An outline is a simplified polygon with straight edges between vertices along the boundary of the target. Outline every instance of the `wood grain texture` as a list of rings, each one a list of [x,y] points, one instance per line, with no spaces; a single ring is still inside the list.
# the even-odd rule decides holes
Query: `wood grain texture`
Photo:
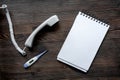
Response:
[[[22,57],[16,50],[12,44],[10,40],[9,31],[7,21],[3,11],[1,9],[0,12],[0,80],[120,80],[120,0],[4,0],[0,0],[0,4],[4,3],[8,5],[8,8],[10,12],[12,20],[14,25],[15,37],[18,43],[22,48],[24,47],[24,43],[27,38],[33,30],[45,20],[51,16],[55,14],[60,18],[60,22],[52,27],[51,28],[47,27],[38,33],[34,42],[34,46],[32,50],[26,49],[26,51],[28,55],[26,57]],[[100,48],[94,61],[88,73],[84,73],[57,61],[56,58],[60,49],[61,49],[63,43],[74,21],[75,17],[78,13],[80,11],[84,11],[93,16],[105,22],[108,22],[111,26],[105,38],[103,43]],[[23,64],[29,59],[38,54],[44,47],[50,51],[45,55],[32,66],[30,68],[26,69],[23,68]]]

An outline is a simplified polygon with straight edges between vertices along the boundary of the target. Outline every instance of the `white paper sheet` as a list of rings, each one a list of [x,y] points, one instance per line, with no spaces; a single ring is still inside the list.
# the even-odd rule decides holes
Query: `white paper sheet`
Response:
[[[57,61],[58,60],[69,65],[74,67],[85,72],[87,72],[88,71],[91,64],[101,44],[105,36],[105,35],[109,28],[109,25],[105,24],[105,25],[101,22],[95,22],[97,21],[95,18],[95,20],[91,17],[87,16],[89,15],[83,16],[83,13],[79,12],[79,13],[76,18],[70,31],[60,51],[57,57]]]

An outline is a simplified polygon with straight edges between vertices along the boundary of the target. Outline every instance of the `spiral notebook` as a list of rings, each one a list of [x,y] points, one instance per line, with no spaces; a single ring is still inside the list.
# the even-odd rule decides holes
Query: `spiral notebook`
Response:
[[[109,25],[98,20],[88,15],[81,12],[80,11],[76,18],[70,31],[60,51],[57,57],[57,60],[69,65],[85,72],[87,72],[89,69],[92,63],[99,48],[108,30],[110,26],[111,25]]]

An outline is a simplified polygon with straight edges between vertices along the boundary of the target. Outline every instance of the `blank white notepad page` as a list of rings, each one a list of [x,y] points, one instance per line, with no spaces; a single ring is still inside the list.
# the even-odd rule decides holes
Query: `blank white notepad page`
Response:
[[[57,57],[57,59],[67,64],[77,68],[84,71],[85,72],[87,72],[97,52],[102,42],[109,27],[109,25],[105,24],[105,25],[101,23],[96,22],[96,20],[94,21],[95,20],[91,17],[89,18],[85,16],[84,17],[80,11],[76,18],[70,31],[60,51]]]

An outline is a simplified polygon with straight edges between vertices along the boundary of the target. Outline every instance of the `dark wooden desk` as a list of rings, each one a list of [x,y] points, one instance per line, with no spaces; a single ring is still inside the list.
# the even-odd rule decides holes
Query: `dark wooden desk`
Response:
[[[27,38],[32,31],[45,20],[49,17],[55,14],[59,16],[60,20],[60,22],[53,27],[51,28],[44,28],[41,32],[40,31],[36,37],[32,50],[26,50],[27,54],[27,56],[26,57],[22,57],[16,50],[12,44],[10,40],[9,31],[7,21],[3,12],[0,12],[0,80],[120,80],[120,0],[5,0],[10,12],[14,26],[15,36],[18,43],[20,47],[24,48],[24,43]],[[57,61],[56,58],[61,47],[72,25],[76,15],[77,15],[80,10],[85,10],[94,15],[100,19],[104,19],[104,21],[109,23],[111,26],[107,34],[103,43],[100,48],[96,57],[90,69],[87,74],[75,69]],[[45,48],[49,50],[49,52],[40,59],[32,66],[30,68],[26,69],[23,68],[23,64],[29,59],[38,54],[39,51],[44,48]]]

